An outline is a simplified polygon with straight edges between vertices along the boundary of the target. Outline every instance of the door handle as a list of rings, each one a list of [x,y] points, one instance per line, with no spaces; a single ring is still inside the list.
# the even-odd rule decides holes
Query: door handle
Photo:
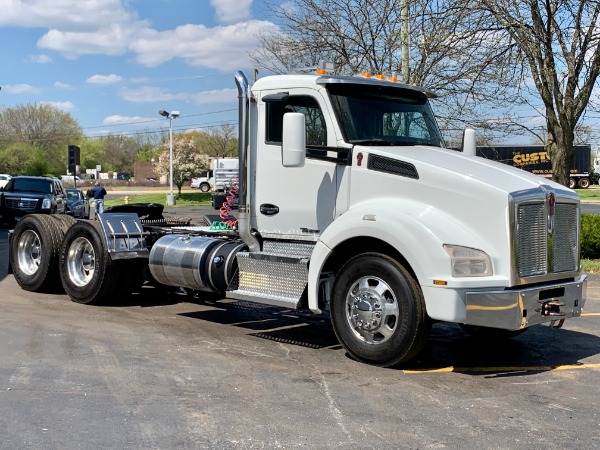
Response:
[[[270,216],[275,215],[279,212],[279,207],[275,205],[271,204],[264,204],[260,205],[260,212],[264,215]]]

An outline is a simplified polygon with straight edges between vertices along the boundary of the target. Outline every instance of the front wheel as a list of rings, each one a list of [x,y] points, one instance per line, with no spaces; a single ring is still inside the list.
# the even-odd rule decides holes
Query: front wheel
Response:
[[[199,188],[201,192],[208,192],[210,189],[210,185],[207,183],[204,183],[200,184]]]
[[[576,183],[575,179],[571,178],[569,180],[569,188],[571,189],[575,189],[576,185]]]
[[[402,265],[385,255],[373,253],[366,253],[350,259],[340,270],[334,284],[331,306],[331,317],[334,330],[340,342],[354,359],[382,367],[389,367],[404,363],[415,357],[424,347],[430,331],[430,321],[426,313],[422,292],[414,279]]]

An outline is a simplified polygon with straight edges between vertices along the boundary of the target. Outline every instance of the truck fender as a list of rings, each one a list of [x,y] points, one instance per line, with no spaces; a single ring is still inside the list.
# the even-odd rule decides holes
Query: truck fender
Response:
[[[392,205],[388,202],[374,202],[358,205],[340,216],[323,232],[311,255],[308,278],[308,308],[315,313],[322,312],[318,306],[319,282],[324,265],[335,248],[349,239],[360,237],[374,238],[392,246],[405,258],[421,286],[432,286],[435,279],[446,279],[450,277],[450,259],[442,244],[460,245],[488,251],[487,246],[477,238],[476,234],[457,219],[445,213],[427,206],[408,201]]]

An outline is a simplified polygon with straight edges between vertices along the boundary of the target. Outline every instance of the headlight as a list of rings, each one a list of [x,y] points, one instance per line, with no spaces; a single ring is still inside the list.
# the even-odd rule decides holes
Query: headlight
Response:
[[[457,277],[476,277],[489,276],[493,275],[493,271],[490,257],[484,252],[480,250],[471,248],[444,244],[444,248],[449,255],[451,259],[452,276]]]
[[[84,207],[83,206],[82,204],[76,204],[78,205],[74,205],[73,208],[75,210],[80,210]]]
[[[50,209],[51,207],[51,200],[48,198],[44,198],[42,204],[42,209]]]

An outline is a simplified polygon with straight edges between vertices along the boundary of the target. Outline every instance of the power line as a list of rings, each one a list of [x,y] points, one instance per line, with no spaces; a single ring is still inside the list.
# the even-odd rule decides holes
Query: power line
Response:
[[[107,128],[121,126],[131,125],[135,125],[147,123],[156,123],[162,120],[158,118],[156,119],[150,119],[145,121],[141,121],[127,122],[116,124],[111,124],[96,126],[87,127],[81,128],[84,130],[94,129],[101,128]],[[181,116],[180,115],[180,119],[185,118],[202,116],[206,115],[217,114],[227,112],[237,111],[237,108],[230,109],[194,114]]]

